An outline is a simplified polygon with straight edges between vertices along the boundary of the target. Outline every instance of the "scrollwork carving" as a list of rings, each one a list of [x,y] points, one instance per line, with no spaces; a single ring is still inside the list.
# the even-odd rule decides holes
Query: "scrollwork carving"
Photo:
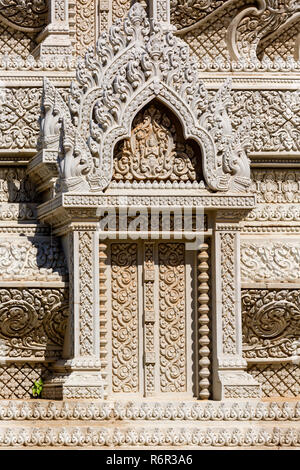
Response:
[[[272,151],[293,152],[299,152],[300,148],[300,134],[299,130],[300,118],[299,114],[300,110],[300,91],[268,91],[236,91],[233,95],[233,104],[231,110],[234,126],[240,126],[244,119],[248,119],[250,123],[249,134],[249,150],[252,152],[268,152]]]
[[[242,292],[243,337],[243,350],[244,356],[248,359],[284,358],[292,356],[298,346],[296,344],[300,334],[299,322],[300,318],[300,304],[299,291],[295,290],[277,290],[255,289],[250,289]]]
[[[184,244],[159,244],[159,283],[160,287],[159,296],[160,320],[160,383],[162,392],[183,392],[187,390],[186,375],[186,358],[185,351],[186,347],[185,290],[185,267]]]
[[[259,8],[253,7],[248,7],[241,11],[233,20],[228,29],[227,35],[227,39],[230,46],[232,58],[235,60],[239,60],[243,59],[249,61],[257,59],[257,49],[261,40],[265,38],[271,33],[288,21],[292,19],[299,13],[300,7],[297,0],[264,0],[259,3]]]
[[[34,239],[28,239],[24,240],[20,237],[16,238],[0,238],[0,279],[5,280],[51,280],[61,280],[62,276],[66,275],[66,262],[61,248],[56,240]]]
[[[139,388],[138,355],[138,306],[137,301],[138,297],[137,288],[137,244],[112,244],[111,252],[112,280],[111,278],[112,304],[112,388],[113,392],[137,392]]]
[[[241,242],[241,270],[242,282],[276,281],[281,282],[289,282],[297,280],[300,278],[299,266],[300,262],[300,246],[297,242],[293,243],[272,240],[256,242],[249,240]]]
[[[223,5],[224,1],[222,0],[171,0],[170,4],[171,16],[171,21],[179,30],[183,28],[191,26],[195,23],[203,19],[208,15],[213,12],[218,8]]]
[[[63,289],[36,289],[32,288],[24,289],[2,288],[0,291],[1,306],[0,311],[0,336],[2,340],[1,349],[1,355],[9,357],[57,357],[61,352],[68,314],[68,308],[66,291]]]

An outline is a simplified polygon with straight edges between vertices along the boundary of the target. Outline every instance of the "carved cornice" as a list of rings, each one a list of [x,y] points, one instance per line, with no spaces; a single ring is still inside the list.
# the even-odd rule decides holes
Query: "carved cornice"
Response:
[[[59,195],[55,198],[39,206],[38,215],[40,220],[53,226],[58,227],[73,220],[84,221],[94,221],[99,220],[101,208],[109,209],[107,208],[117,209],[121,207],[126,208],[144,208],[149,209],[153,208],[162,209],[168,207],[171,209],[196,208],[203,208],[207,210],[228,209],[229,212],[238,213],[242,210],[243,214],[255,206],[255,196],[248,195],[206,194],[200,195],[193,191],[188,190],[183,194],[177,195],[173,191],[171,194],[162,196],[158,194],[155,195],[154,191],[144,192],[137,196],[134,190],[132,195],[125,193],[121,193],[112,195],[98,194],[78,194],[64,193]]]

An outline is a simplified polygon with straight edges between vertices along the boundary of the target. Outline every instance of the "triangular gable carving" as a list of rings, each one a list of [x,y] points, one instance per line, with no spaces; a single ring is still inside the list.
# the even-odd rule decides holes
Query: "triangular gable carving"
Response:
[[[77,70],[77,81],[72,83],[69,101],[60,114],[62,123],[61,128],[60,151],[62,155],[60,170],[63,191],[104,191],[112,179],[114,147],[118,141],[130,137],[132,122],[137,113],[147,104],[157,98],[177,116],[182,126],[185,139],[193,139],[200,145],[203,157],[202,165],[205,180],[210,189],[217,191],[246,191],[250,183],[250,164],[245,152],[246,142],[242,135],[247,134],[247,126],[243,125],[240,131],[234,134],[227,111],[231,101],[230,94],[230,81],[225,82],[213,99],[209,99],[207,91],[199,76],[198,64],[190,54],[188,46],[170,32],[163,31],[162,27],[155,22],[150,25],[145,10],[138,2],[131,9],[125,21],[116,23],[107,34],[100,36],[95,51],[91,47],[84,58],[79,64]],[[44,107],[44,116],[42,122],[42,141],[47,141],[49,122],[58,118],[51,107]],[[44,103],[49,101],[48,94],[59,93],[46,81],[44,93]],[[43,125],[47,120],[48,126]]]

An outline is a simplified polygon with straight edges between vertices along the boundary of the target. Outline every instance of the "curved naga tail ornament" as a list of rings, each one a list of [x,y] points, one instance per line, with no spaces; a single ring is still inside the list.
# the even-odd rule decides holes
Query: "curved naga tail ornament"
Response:
[[[103,191],[110,183],[113,171],[113,154],[116,143],[122,139],[129,138],[133,119],[142,108],[154,99],[158,99],[170,109],[180,120],[186,139],[191,138],[198,142],[202,150],[204,177],[209,188],[215,191],[246,191],[250,183],[250,166],[245,152],[246,144],[241,132],[234,135],[227,110],[230,103],[230,83],[227,82],[210,102],[203,82],[199,78],[199,72],[196,60],[190,55],[188,46],[181,40],[162,28],[159,23],[149,23],[146,13],[141,4],[135,3],[124,22],[119,21],[106,33],[99,37],[95,50],[91,47],[77,67],[77,81],[72,83],[68,103],[63,105],[63,121],[60,125],[62,162],[61,167],[62,191]],[[57,115],[50,106],[44,119],[44,129],[51,134],[50,127],[57,125]],[[61,104],[62,99],[55,90],[55,100]],[[43,86],[53,92],[47,81]]]

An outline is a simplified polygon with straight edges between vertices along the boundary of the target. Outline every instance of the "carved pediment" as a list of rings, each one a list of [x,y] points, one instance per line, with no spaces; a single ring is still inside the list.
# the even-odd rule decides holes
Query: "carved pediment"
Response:
[[[62,156],[60,168],[63,191],[104,191],[112,179],[114,168],[114,151],[118,142],[127,138],[133,146],[132,122],[142,108],[156,99],[172,112],[180,122],[185,140],[192,139],[201,149],[202,166],[204,179],[209,188],[215,191],[246,191],[250,184],[250,173],[249,162],[245,152],[247,143],[244,137],[248,127],[243,123],[240,130],[235,134],[232,129],[228,111],[231,102],[230,95],[230,82],[227,80],[213,99],[209,99],[207,91],[200,78],[197,62],[190,53],[188,46],[166,29],[166,25],[148,21],[146,10],[137,2],[131,9],[124,22],[117,22],[110,30],[108,34],[104,33],[97,42],[96,49],[90,48],[77,68],[77,81],[72,84],[70,92],[68,109],[54,115],[53,110],[45,107],[44,123],[48,123],[42,131],[42,141],[46,142],[51,132],[51,121],[60,117],[64,124],[60,128],[60,137],[58,149]],[[45,84],[44,103],[48,100],[47,87],[53,95],[53,91]],[[148,154],[148,167],[155,156]]]
[[[113,180],[125,182],[139,181],[148,182],[155,182],[168,181],[172,183],[187,182],[193,183],[199,181],[201,177],[201,155],[199,147],[192,141],[186,142],[180,132],[180,125],[166,108],[161,106],[160,103],[152,102],[137,114],[133,122],[131,134],[130,138],[118,143],[115,149],[114,162]]]

